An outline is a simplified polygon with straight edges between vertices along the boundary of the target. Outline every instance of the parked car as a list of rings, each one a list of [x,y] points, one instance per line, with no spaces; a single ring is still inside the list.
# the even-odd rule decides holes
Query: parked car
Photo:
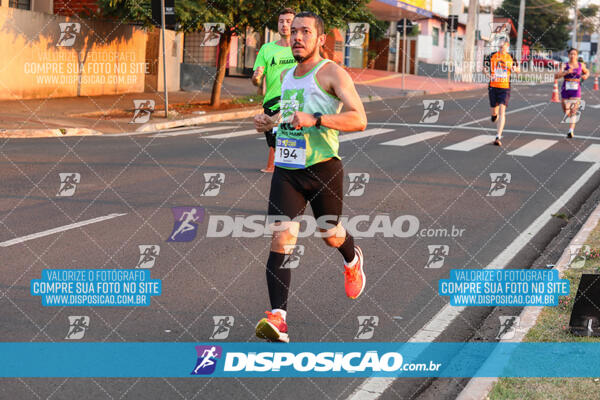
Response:
[[[568,62],[568,57],[559,55],[554,55],[552,58],[552,59],[561,63],[562,64]]]
[[[541,67],[546,68],[549,70],[556,70],[561,67],[561,63],[558,61],[554,60],[550,58],[538,56],[533,56],[531,61],[534,66],[537,67]]]

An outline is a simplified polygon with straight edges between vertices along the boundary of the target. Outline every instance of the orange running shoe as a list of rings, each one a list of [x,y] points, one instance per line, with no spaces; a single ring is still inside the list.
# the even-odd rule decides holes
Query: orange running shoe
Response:
[[[355,251],[358,259],[355,265],[351,268],[346,268],[344,265],[345,285],[345,290],[348,297],[352,299],[356,299],[363,291],[365,286],[366,278],[364,271],[364,259],[362,251],[359,246],[355,246]]]
[[[288,329],[285,321],[279,312],[273,313],[269,311],[266,311],[267,317],[260,320],[256,327],[256,336],[262,339],[266,339],[270,341],[275,341],[289,343],[289,337],[287,333]]]

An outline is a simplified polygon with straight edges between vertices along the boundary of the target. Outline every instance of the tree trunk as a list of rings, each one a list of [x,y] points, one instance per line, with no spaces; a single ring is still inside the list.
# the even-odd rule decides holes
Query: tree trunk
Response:
[[[227,27],[221,36],[219,44],[219,51],[217,63],[217,73],[213,85],[211,97],[211,105],[215,108],[219,107],[221,102],[221,90],[226,70],[230,47],[232,32]]]

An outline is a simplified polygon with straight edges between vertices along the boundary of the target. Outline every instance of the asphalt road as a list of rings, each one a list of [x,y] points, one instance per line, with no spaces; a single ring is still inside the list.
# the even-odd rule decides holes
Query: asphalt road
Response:
[[[140,135],[0,141],[0,251],[3,271],[0,281],[0,341],[64,342],[70,315],[89,315],[90,325],[81,341],[144,342],[208,342],[214,330],[213,316],[234,316],[235,323],[225,341],[255,341],[253,327],[269,307],[264,272],[270,241],[264,237],[206,237],[210,217],[265,215],[271,176],[260,173],[268,152],[260,134],[220,137],[253,129],[250,121],[244,120]],[[485,91],[367,103],[369,125],[366,132],[345,137],[340,148],[349,189],[348,173],[369,173],[363,196],[346,196],[344,214],[350,217],[364,214],[370,222],[356,225],[363,232],[377,218],[413,216],[418,224],[418,233],[409,237],[385,237],[382,233],[356,239],[366,257],[367,286],[363,295],[354,301],[345,298],[341,256],[312,235],[298,240],[305,248],[298,267],[294,269],[288,319],[292,342],[357,342],[358,316],[379,317],[371,341],[407,341],[416,335],[448,301],[437,294],[437,280],[448,277],[450,268],[485,268],[562,195],[570,194],[559,212],[572,217],[600,181],[597,170],[600,159],[600,96],[587,83],[583,94],[587,102],[573,140],[567,140],[560,104],[549,103],[550,86],[520,86],[513,89],[503,148],[491,145],[494,134]],[[265,399],[348,398],[365,379],[1,379],[0,398],[173,399]],[[160,252],[150,272],[163,282],[162,295],[153,298],[150,307],[45,307],[30,292],[30,279],[39,279],[43,268],[135,268],[140,258],[139,245],[160,245]],[[172,206],[201,206],[206,213],[192,242],[166,242],[173,228]],[[563,221],[555,217],[536,235],[529,237],[511,263],[514,268],[528,268],[559,230]],[[380,398],[417,398],[431,382],[398,379]],[[479,333],[477,320],[463,318],[442,336],[464,341]],[[59,196],[59,173],[78,173],[81,177],[73,196]],[[424,100],[445,100],[437,122],[422,123]],[[224,181],[217,196],[203,196],[206,173],[224,173]],[[426,268],[430,253],[429,246],[449,246],[440,268]],[[504,195],[490,195],[493,174],[511,174]],[[46,231],[111,214],[109,219],[54,233]],[[583,176],[587,179],[574,189],[569,189]],[[27,237],[44,231],[46,236]],[[441,392],[438,398],[454,398]]]

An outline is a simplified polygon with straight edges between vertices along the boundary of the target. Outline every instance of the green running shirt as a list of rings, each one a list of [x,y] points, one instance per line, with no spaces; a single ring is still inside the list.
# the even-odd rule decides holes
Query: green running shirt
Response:
[[[301,111],[312,115],[318,112],[324,115],[329,114],[338,114],[343,106],[340,100],[323,89],[317,80],[316,73],[330,60],[324,59],[303,76],[294,76],[296,65],[286,73],[282,82],[281,113],[282,122],[278,126],[276,134],[276,166],[289,169],[300,169],[308,167],[329,158],[336,158],[341,159],[338,154],[339,145],[338,130],[325,127],[305,127],[300,130],[296,130],[287,123],[295,111]],[[292,158],[288,157],[283,160],[280,148],[289,155],[293,152]],[[295,147],[300,148],[294,152]]]
[[[281,95],[281,74],[285,69],[289,69],[296,64],[290,47],[277,46],[276,42],[271,42],[261,46],[254,65],[254,70],[260,67],[264,67],[264,73],[266,84],[266,93],[263,101],[263,105]],[[279,101],[269,107],[272,110],[279,110]]]

